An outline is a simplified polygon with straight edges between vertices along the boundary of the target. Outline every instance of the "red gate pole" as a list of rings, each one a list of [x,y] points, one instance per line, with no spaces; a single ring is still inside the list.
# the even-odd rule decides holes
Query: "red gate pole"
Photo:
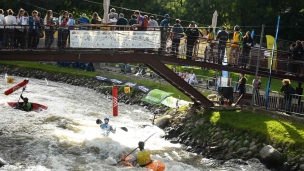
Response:
[[[112,97],[113,111],[113,116],[118,116],[118,87],[114,85],[112,88]]]

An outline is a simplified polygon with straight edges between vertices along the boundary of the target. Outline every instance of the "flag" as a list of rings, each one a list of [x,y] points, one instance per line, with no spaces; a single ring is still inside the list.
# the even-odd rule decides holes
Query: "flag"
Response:
[[[277,47],[275,46],[274,45],[275,38],[274,37],[270,35],[266,35],[267,49],[269,51],[271,51],[274,47],[274,51],[271,52],[277,51]],[[276,54],[278,53],[274,53],[274,57],[273,57],[274,59],[272,69],[276,68],[276,63],[277,65],[276,58],[277,60],[277,56]],[[269,57],[268,60],[268,69],[270,69],[271,61],[273,59]],[[272,53],[269,55],[272,56]]]

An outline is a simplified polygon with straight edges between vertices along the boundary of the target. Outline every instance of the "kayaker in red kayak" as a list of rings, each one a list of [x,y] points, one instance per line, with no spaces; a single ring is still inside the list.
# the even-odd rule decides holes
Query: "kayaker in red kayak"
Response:
[[[107,123],[109,123],[109,118],[106,117],[104,120],[104,123],[99,119],[96,120],[96,124],[100,124],[100,127],[103,131],[103,135],[107,136],[111,133],[109,132],[115,133],[116,131],[117,130]]]
[[[17,106],[19,107],[17,108],[25,111],[29,111],[32,110],[32,106],[30,102],[28,102],[28,98],[27,97],[23,97],[21,93],[20,97],[23,101],[23,104],[21,106]]]
[[[139,152],[138,152],[129,159],[122,159],[122,161],[130,162],[134,163],[136,161],[140,167],[144,167],[148,165],[152,162],[151,157],[150,151],[149,150],[145,150],[144,148],[145,144],[143,141],[139,141],[138,146],[140,150]]]

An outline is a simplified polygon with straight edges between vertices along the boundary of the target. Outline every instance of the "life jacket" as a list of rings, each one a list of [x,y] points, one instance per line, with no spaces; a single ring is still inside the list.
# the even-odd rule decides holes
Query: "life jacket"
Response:
[[[139,165],[139,166],[143,167],[151,163],[150,152],[151,151],[145,150],[143,151],[139,151],[137,154],[138,158],[137,156],[137,162]]]
[[[22,110],[29,111],[30,111],[32,107],[31,104],[32,103],[26,102],[28,103],[23,103],[22,108],[24,109]]]
[[[233,43],[230,45],[233,47],[239,47],[239,46],[241,42],[242,36],[240,32],[235,32],[233,38]]]

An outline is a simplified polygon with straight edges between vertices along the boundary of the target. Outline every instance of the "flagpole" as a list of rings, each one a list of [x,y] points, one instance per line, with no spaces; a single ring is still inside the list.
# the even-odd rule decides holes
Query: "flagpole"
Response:
[[[270,89],[271,83],[271,77],[273,64],[274,54],[274,50],[276,46],[276,43],[278,35],[280,20],[280,15],[278,15],[278,18],[277,25],[275,38],[272,49],[271,59],[270,63],[269,76],[268,82],[266,90],[266,104],[265,104],[266,109],[268,108],[269,96]]]

